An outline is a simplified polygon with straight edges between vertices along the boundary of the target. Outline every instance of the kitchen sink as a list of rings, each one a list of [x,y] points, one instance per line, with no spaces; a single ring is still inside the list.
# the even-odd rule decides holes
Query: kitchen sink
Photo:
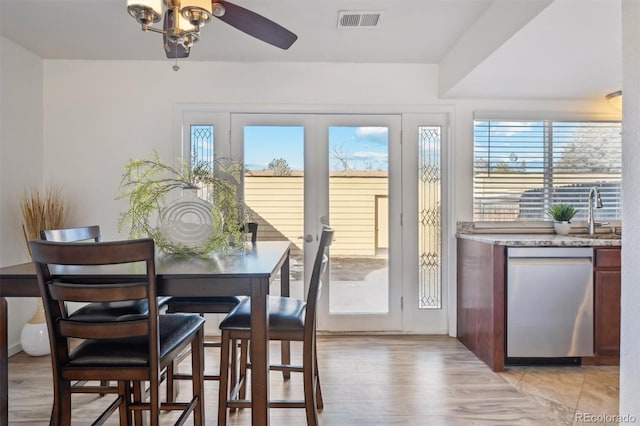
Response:
[[[591,235],[584,233],[586,234],[571,234],[567,236],[576,238],[593,239],[610,239],[617,240],[621,239],[621,234],[609,233],[604,234],[600,233],[594,234],[595,235]]]

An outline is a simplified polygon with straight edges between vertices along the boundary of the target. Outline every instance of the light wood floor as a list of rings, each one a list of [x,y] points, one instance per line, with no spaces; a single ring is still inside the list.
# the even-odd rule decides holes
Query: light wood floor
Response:
[[[616,415],[618,408],[618,368],[593,366],[539,367],[512,367],[500,374],[494,373],[455,339],[439,336],[320,336],[318,346],[320,370],[325,407],[321,414],[321,423],[326,426],[425,425],[580,425],[579,413]],[[9,421],[11,425],[47,425],[52,399],[49,357],[30,357],[21,353],[9,359]],[[81,425],[89,424],[94,413],[108,402],[109,397],[99,398],[89,395],[74,395],[74,424]],[[271,398],[289,397],[302,398],[302,384],[298,374],[286,383],[274,372],[271,379]],[[272,409],[271,422],[273,426],[305,425],[304,409]],[[206,386],[206,411],[207,425],[216,425],[217,382],[208,382]],[[250,425],[250,409],[230,415],[230,425]],[[218,352],[212,352],[207,359],[208,368],[216,369]],[[174,414],[166,414],[162,423],[170,424]],[[188,395],[187,382],[183,382],[182,389]],[[114,416],[109,424],[118,423]],[[294,346],[294,357],[300,348]]]

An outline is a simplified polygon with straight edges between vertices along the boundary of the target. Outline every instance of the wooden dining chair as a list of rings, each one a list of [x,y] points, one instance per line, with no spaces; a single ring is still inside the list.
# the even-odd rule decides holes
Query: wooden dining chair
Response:
[[[288,364],[270,365],[270,370],[298,372],[303,372],[304,401],[283,400],[269,402],[270,408],[305,408],[308,426],[318,426],[318,411],[323,405],[317,361],[316,340],[316,320],[317,308],[321,287],[321,279],[328,263],[328,248],[332,241],[334,230],[325,226],[322,232],[311,275],[306,301],[289,297],[269,296],[269,339],[279,341],[303,341],[302,366]],[[218,426],[226,425],[227,409],[249,407],[252,401],[244,399],[243,390],[247,372],[243,368],[236,381],[229,380],[232,363],[229,356],[234,341],[239,339],[245,341],[250,339],[251,327],[251,304],[249,298],[238,304],[219,325],[222,332],[221,345],[220,378],[218,416]]]
[[[167,303],[167,313],[197,313],[204,317],[205,314],[226,314],[232,310],[236,305],[247,298],[247,296],[221,296],[217,297],[173,297]],[[175,380],[187,380],[191,377],[186,374],[177,373],[178,365],[182,359],[180,357],[174,365],[170,366],[167,373],[167,394],[169,399],[174,398],[177,394],[177,389],[175,386]],[[251,235],[251,243],[254,244],[257,240],[258,224],[255,222],[248,222],[245,229],[240,230]],[[205,339],[203,347],[220,347],[220,343],[219,339]],[[205,372],[204,376],[205,380],[220,380],[220,374],[211,374]]]
[[[203,353],[202,340],[204,319],[194,314],[159,315],[156,292],[155,248],[153,239],[90,243],[88,244],[66,243],[33,240],[30,246],[48,327],[53,370],[54,402],[51,418],[51,425],[69,425],[71,421],[71,382],[79,380],[97,381],[106,380],[117,381],[118,396],[97,418],[96,423],[101,424],[118,409],[121,424],[130,425],[134,417],[140,423],[143,409],[148,411],[151,425],[159,425],[160,410],[181,410],[181,420],[193,415],[194,425],[203,424]],[[188,346],[192,352],[192,396],[188,402],[161,404],[159,383],[161,372]],[[68,315],[65,302],[116,303],[145,300],[149,309],[147,314],[130,314],[117,318]],[[141,391],[142,382],[150,383],[148,401]]]
[[[94,317],[119,317],[123,315],[134,314],[144,314],[148,313],[148,306],[145,299],[140,301],[136,301],[113,303],[100,303],[88,304],[73,312],[73,315],[93,316]],[[40,230],[41,240],[59,242],[98,242],[102,241],[100,225],[92,225],[90,226],[56,229]],[[157,302],[160,309],[164,308],[171,298],[170,296],[158,296]]]
[[[125,315],[148,314],[149,310],[148,303],[144,298],[140,300],[122,301],[111,303],[100,302],[98,303],[89,303],[70,313],[71,317],[83,318],[85,320],[105,319],[104,320],[116,319]],[[102,241],[101,230],[99,225],[56,229],[48,229],[40,231],[40,236],[42,240],[59,242],[95,243]],[[99,386],[87,386],[86,381],[82,381],[72,385],[72,392],[77,393],[98,393],[102,396],[107,393],[117,393],[117,388],[109,386],[109,381],[102,381]],[[158,296],[158,305],[160,309],[169,301],[170,297],[162,296]]]

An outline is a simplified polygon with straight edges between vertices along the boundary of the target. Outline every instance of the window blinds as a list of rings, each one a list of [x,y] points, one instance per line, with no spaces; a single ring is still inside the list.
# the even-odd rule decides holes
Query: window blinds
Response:
[[[521,121],[492,119],[474,121],[474,149],[473,196],[474,221],[506,221],[549,220],[546,212],[552,204],[569,203],[574,205],[578,211],[577,220],[585,219],[588,208],[588,194],[591,187],[597,187],[602,194],[603,208],[596,212],[596,220],[616,220],[621,216],[621,124],[617,121],[557,121],[549,120]]]

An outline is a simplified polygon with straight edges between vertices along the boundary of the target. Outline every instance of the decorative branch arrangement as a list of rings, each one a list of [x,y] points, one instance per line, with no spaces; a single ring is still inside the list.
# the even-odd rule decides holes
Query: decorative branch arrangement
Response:
[[[196,159],[190,164],[179,159],[176,166],[170,166],[161,161],[156,151],[150,159],[132,159],[125,165],[120,187],[122,192],[116,199],[129,199],[128,210],[122,213],[119,219],[119,229],[130,227],[130,238],[152,237],[163,253],[178,256],[206,256],[215,251],[229,252],[232,241],[241,241],[244,213],[244,205],[238,198],[237,189],[240,184],[244,166],[234,161],[225,159],[216,160],[213,166],[207,162]],[[223,217],[224,223],[216,227],[222,231],[214,234],[202,245],[195,247],[172,241],[163,235],[157,223],[159,215],[168,196],[173,190],[200,189],[207,194],[206,199],[214,205],[213,218]]]
[[[58,187],[48,187],[44,192],[34,189],[25,192],[20,200],[20,206],[22,214],[22,228],[29,255],[31,255],[29,241],[40,239],[40,231],[48,229],[58,229],[63,227],[69,209],[62,195],[62,190]]]

